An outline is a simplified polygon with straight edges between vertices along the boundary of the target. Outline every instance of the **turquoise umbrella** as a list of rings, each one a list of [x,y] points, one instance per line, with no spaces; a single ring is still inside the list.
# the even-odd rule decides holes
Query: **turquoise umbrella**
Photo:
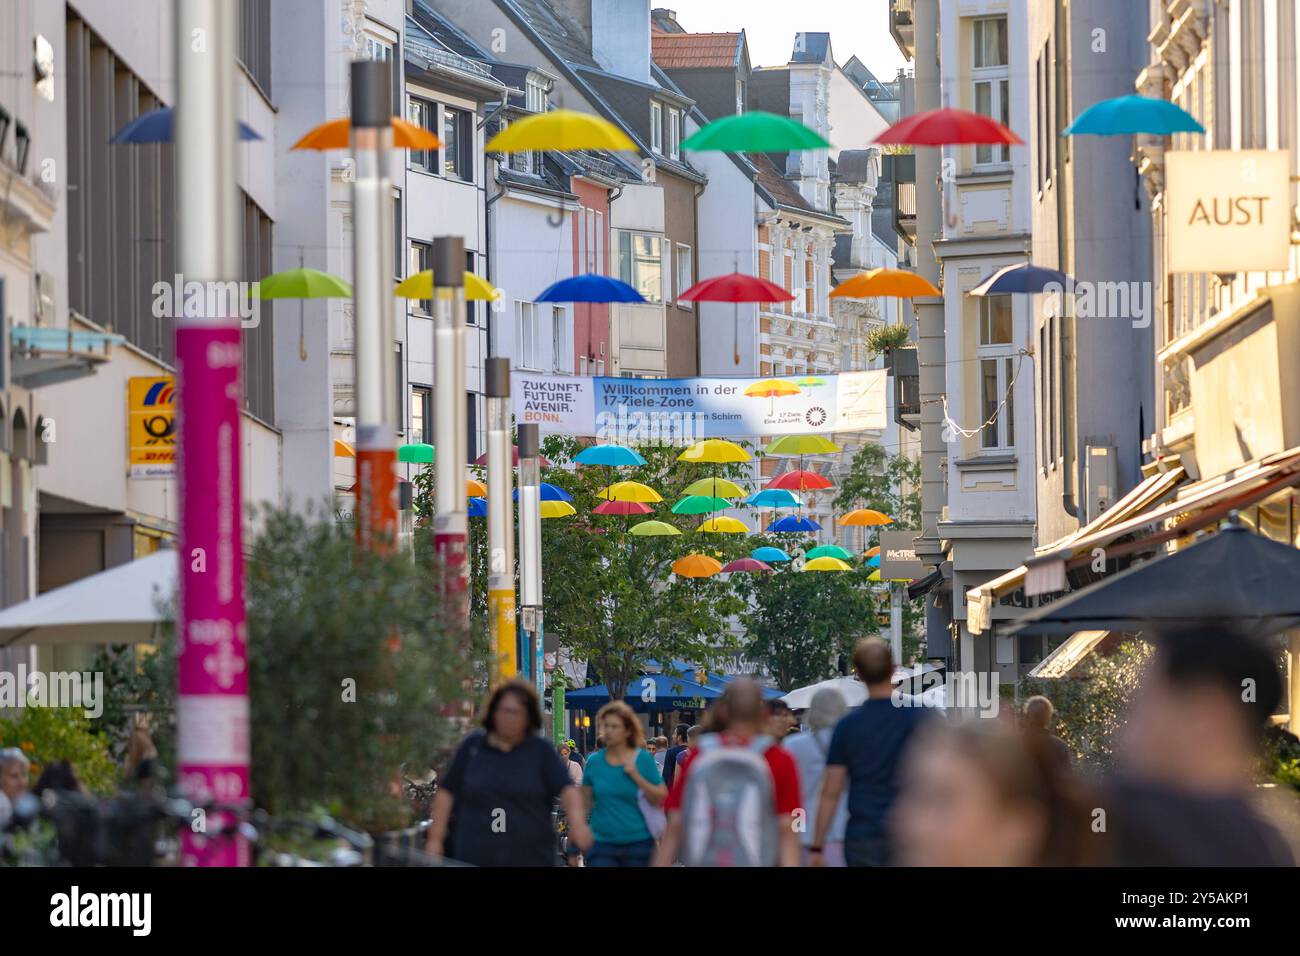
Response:
[[[1061,134],[1067,136],[1088,134],[1106,136],[1144,134],[1163,136],[1184,132],[1204,134],[1206,130],[1197,120],[1179,106],[1167,100],[1133,94],[1101,101],[1087,108]]]

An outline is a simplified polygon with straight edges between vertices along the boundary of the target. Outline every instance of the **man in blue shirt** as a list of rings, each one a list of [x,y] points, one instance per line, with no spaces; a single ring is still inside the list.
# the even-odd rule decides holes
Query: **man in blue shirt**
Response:
[[[876,636],[859,642],[853,657],[855,671],[868,692],[868,699],[841,719],[836,726],[830,742],[812,846],[808,848],[810,866],[821,866],[823,842],[835,814],[836,806],[847,782],[849,818],[845,834],[845,859],[848,866],[888,866],[893,856],[888,831],[888,815],[899,789],[898,769],[905,747],[925,717],[925,710],[916,699],[892,700],[894,663],[889,645]]]

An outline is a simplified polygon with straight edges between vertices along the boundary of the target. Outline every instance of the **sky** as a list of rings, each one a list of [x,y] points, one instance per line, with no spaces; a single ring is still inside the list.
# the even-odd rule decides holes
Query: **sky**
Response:
[[[675,10],[679,22],[688,32],[733,32],[745,28],[751,61],[753,67],[780,65],[789,61],[796,32],[830,32],[833,56],[841,65],[855,54],[883,82],[889,82],[906,63],[888,30],[888,0],[723,0],[653,0],[652,6]]]

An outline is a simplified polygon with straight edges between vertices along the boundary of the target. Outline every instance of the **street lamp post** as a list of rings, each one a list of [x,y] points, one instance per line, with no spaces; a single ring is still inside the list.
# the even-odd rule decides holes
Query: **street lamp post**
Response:
[[[486,359],[487,456],[489,577],[488,592],[489,645],[492,686],[517,675],[516,606],[514,572],[513,468],[512,459],[510,388],[510,360],[502,356]]]
[[[177,627],[177,672],[178,778],[187,797],[194,802],[244,806],[250,797],[248,680],[242,539],[241,454],[241,335],[238,302],[224,295],[225,307],[214,307],[217,296],[205,294],[197,317],[187,309],[175,317],[175,350],[179,396],[179,603]],[[240,236],[236,174],[235,66],[238,10],[223,0],[177,0],[175,9],[177,90],[175,125],[177,267],[185,282],[208,290],[236,279],[240,272]],[[249,846],[242,837],[207,839],[204,832],[221,831],[230,820],[228,813],[217,811],[203,815],[204,825],[185,831],[181,858],[186,865],[227,866],[249,864]]]
[[[397,430],[393,352],[395,336],[392,281],[394,273],[392,237],[394,233],[392,192],[388,169],[392,140],[392,112],[390,70],[388,62],[367,60],[351,63],[351,138],[356,168],[352,191],[354,231],[353,251],[354,283],[357,501],[355,526],[360,549],[385,554],[396,546],[398,527],[395,443]]]
[[[541,544],[539,433],[537,424],[519,424],[518,430],[520,595],[522,625],[526,635],[526,670],[533,679],[540,696],[544,693],[544,677],[542,641],[543,615]]]

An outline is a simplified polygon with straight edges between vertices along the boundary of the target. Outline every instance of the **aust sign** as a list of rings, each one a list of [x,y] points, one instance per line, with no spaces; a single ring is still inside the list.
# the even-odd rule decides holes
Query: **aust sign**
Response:
[[[1172,151],[1165,153],[1169,272],[1223,273],[1284,270],[1289,266],[1292,215],[1290,198],[1289,153],[1285,151],[1245,150],[1241,151]]]

